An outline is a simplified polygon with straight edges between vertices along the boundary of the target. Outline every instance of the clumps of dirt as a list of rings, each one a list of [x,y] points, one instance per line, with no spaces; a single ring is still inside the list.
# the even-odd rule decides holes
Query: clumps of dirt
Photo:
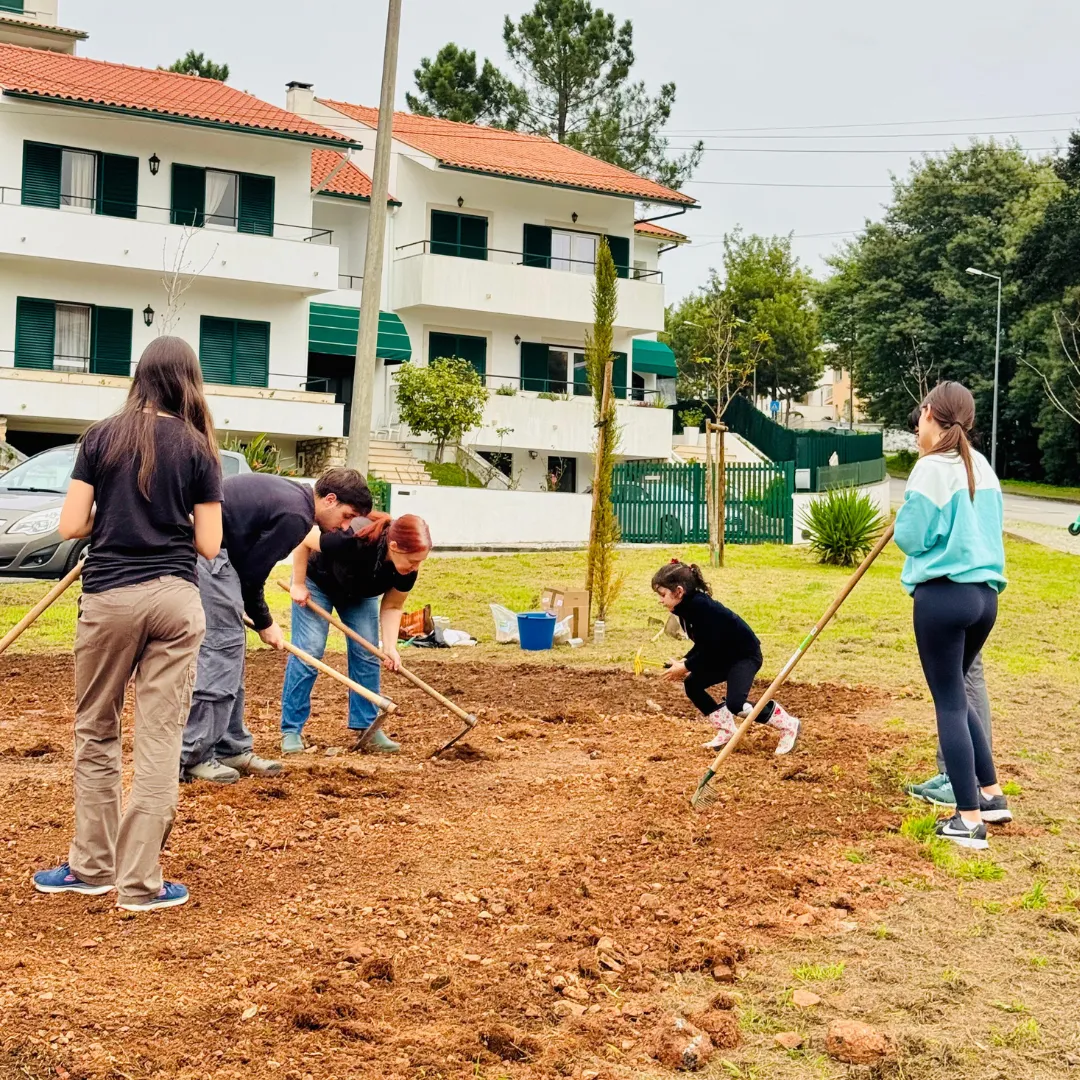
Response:
[[[674,972],[690,972],[705,971],[712,972],[717,981],[734,983],[738,966],[747,958],[747,949],[742,943],[729,941],[724,938],[696,939],[684,944],[675,939],[671,946],[670,970]]]
[[[539,1040],[525,1032],[504,1024],[494,1024],[479,1034],[479,1040],[482,1046],[501,1061],[526,1062],[533,1060],[540,1052],[541,1044]]]
[[[395,978],[395,967],[393,958],[385,956],[374,955],[364,960],[359,969],[359,975],[362,980],[369,983],[378,982],[393,983]]]
[[[694,1025],[709,1036],[715,1049],[734,1049],[741,1044],[741,1034],[737,1018],[732,1012],[710,1009],[690,1016],[689,1018]]]
[[[0,756],[9,757],[17,757],[29,759],[44,757],[62,752],[60,748],[47,741],[42,741],[22,749],[12,746],[0,751]]]
[[[260,787],[256,792],[256,797],[261,799],[274,800],[283,800],[289,798],[289,793],[286,788],[279,786]]]
[[[456,761],[469,763],[493,760],[491,756],[483,750],[466,743],[459,743],[436,755],[437,759],[443,761]]]

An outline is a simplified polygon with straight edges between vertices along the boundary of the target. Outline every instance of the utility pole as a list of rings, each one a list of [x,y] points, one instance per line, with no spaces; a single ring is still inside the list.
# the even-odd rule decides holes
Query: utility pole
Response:
[[[395,89],[402,0],[389,0],[374,164],[360,313],[360,323],[354,372],[347,465],[366,474],[368,469],[377,345],[383,271]]]

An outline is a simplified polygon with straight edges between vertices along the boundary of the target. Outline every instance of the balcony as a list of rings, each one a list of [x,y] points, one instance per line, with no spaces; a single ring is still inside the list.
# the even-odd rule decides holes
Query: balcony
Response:
[[[207,384],[205,388],[217,431],[247,434],[263,433],[280,438],[341,437],[343,422],[343,406],[335,401],[333,394],[311,392],[302,388],[309,384],[292,375],[298,389],[263,388]],[[9,420],[58,423],[76,429],[116,412],[123,404],[131,384],[130,378],[92,374],[76,371],[44,371],[0,366],[0,401]],[[10,352],[0,362],[10,363]]]
[[[578,268],[569,265],[573,260],[551,260],[567,264],[567,270],[525,265],[523,253],[486,248],[487,259],[466,258],[432,254],[428,240],[398,248],[392,268],[391,309],[427,308],[477,312],[570,324],[592,324],[593,314],[591,263]],[[636,335],[664,330],[664,292],[659,272],[631,271],[640,276],[619,280],[616,328]]]
[[[286,289],[301,294],[314,294],[337,289],[339,254],[330,231],[282,223],[273,224],[273,236],[263,236],[210,226],[191,228],[172,224],[169,208],[139,205],[135,219],[64,209],[23,206],[20,188],[0,188],[0,257],[22,257],[161,274],[172,274]]]

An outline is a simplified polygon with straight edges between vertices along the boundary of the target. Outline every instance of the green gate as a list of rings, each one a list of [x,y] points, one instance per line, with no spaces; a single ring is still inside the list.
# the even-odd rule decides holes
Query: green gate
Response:
[[[705,468],[701,463],[676,464],[630,461],[616,464],[613,479],[612,499],[624,543],[708,543]],[[726,465],[725,541],[736,544],[771,543],[793,543],[794,462]]]

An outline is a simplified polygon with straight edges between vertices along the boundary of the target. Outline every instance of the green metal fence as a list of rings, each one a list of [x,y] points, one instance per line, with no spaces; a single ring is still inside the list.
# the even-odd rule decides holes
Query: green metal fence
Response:
[[[678,464],[643,462],[622,462],[615,466],[612,497],[623,541],[634,543],[706,543],[708,535],[704,466],[700,463]],[[736,544],[771,543],[792,543],[793,531],[794,462],[777,464],[733,464],[726,466],[725,515],[725,542]]]
[[[833,466],[819,466],[817,470],[817,481],[815,490],[822,492],[838,487],[861,486],[882,482],[887,475],[885,457],[875,460],[855,462]]]

